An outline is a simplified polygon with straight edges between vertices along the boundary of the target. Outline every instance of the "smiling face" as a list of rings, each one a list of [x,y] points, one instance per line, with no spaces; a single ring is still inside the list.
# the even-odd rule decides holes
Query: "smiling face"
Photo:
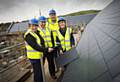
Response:
[[[39,25],[41,28],[45,28],[46,24],[46,22],[45,21],[41,21],[40,23],[39,21]]]
[[[29,26],[32,31],[36,31],[38,26],[39,25],[29,25]]]
[[[52,21],[55,21],[56,19],[56,14],[51,14],[49,15]]]
[[[59,24],[60,29],[61,28],[65,28],[66,24],[65,21],[60,21]]]

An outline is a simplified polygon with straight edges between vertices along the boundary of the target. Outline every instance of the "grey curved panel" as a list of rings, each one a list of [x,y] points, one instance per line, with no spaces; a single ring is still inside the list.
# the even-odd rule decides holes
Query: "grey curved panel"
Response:
[[[17,23],[13,24],[12,28],[10,29],[10,33],[11,32],[24,31],[26,31],[28,27],[28,22],[19,22],[21,23]]]
[[[76,50],[79,56],[80,56],[79,58],[68,65],[67,69],[64,74],[61,82],[120,82],[120,5],[120,0],[115,0],[104,9],[88,24],[78,45],[76,48]]]
[[[80,25],[80,23],[84,23],[87,24],[97,15],[95,14],[86,14],[88,15],[84,15],[72,16],[67,16],[65,17],[68,23],[69,26],[69,24],[76,25]]]
[[[76,25],[80,25],[80,23],[84,23],[87,24],[97,15],[95,14],[88,14],[90,15],[86,15],[74,16],[67,16],[65,17],[68,23],[69,26],[69,24]],[[13,24],[12,29],[11,27],[10,32],[22,31],[26,31],[28,26],[28,22],[19,22],[21,23],[17,23]]]

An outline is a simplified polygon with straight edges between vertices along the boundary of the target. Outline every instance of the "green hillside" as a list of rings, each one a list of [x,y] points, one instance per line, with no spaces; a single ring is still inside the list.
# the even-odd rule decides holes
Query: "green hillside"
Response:
[[[101,11],[99,10],[89,10],[85,11],[81,11],[68,14],[64,15],[61,16],[73,16],[80,15],[91,14],[95,14]]]

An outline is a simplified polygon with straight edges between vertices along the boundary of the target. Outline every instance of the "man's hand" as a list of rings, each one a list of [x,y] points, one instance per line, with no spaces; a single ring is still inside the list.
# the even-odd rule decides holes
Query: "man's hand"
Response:
[[[48,52],[51,52],[55,49],[52,48],[48,48]]]

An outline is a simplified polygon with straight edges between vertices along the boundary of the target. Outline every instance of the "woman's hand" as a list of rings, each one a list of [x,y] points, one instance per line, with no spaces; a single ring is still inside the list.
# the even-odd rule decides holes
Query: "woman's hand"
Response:
[[[48,48],[48,51],[49,53],[53,51],[55,49],[51,48]]]

